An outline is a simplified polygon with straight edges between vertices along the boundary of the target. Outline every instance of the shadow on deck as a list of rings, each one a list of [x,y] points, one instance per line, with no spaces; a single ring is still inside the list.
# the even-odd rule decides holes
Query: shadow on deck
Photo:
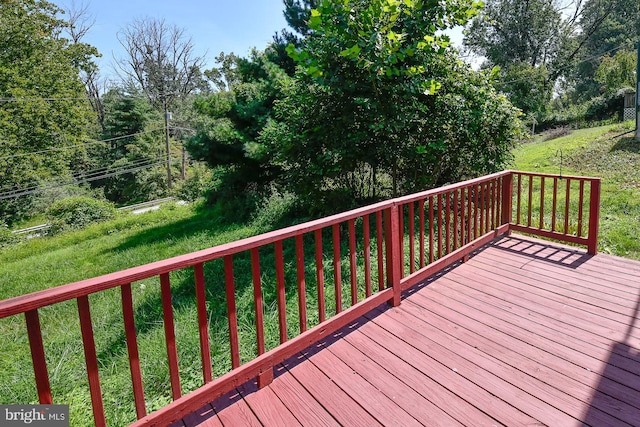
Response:
[[[591,256],[578,249],[519,236],[497,239],[474,254],[468,262],[455,265],[405,292],[400,307],[382,306],[279,366],[273,383],[258,391],[255,383],[247,383],[174,425],[210,425],[404,425],[488,425],[611,426],[640,425],[640,263],[606,255]]]

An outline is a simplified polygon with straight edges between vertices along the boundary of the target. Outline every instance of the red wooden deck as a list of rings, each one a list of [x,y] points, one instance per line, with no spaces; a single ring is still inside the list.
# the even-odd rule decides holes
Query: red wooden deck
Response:
[[[559,426],[640,426],[640,263],[606,255],[589,256],[582,250],[519,236],[498,238],[471,257],[470,261],[450,268],[405,292],[400,307],[392,308],[386,304],[277,367],[274,382],[259,391],[254,383],[245,384],[173,425],[237,426],[244,425],[380,425]]]

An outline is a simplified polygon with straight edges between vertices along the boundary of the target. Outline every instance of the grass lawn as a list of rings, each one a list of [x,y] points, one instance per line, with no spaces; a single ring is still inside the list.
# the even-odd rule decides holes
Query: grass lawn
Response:
[[[283,202],[263,208],[259,217],[247,224],[222,222],[217,210],[167,204],[159,210],[135,216],[129,215],[77,232],[28,241],[0,252],[0,299],[7,298],[199,250],[267,231],[275,226],[283,210]],[[640,143],[630,138],[612,138],[633,127],[628,124],[581,130],[556,140],[528,142],[517,147],[512,168],[525,171],[558,173],[560,164],[559,148],[564,158],[563,174],[598,176],[603,177],[600,235],[600,251],[640,260]],[[90,396],[86,378],[76,303],[71,301],[39,310],[54,401],[71,405],[71,426],[83,426],[92,424]],[[115,289],[90,296],[105,408],[109,425],[126,425],[135,419],[119,292]],[[158,282],[156,278],[134,283],[132,287],[147,409],[152,411],[171,402]],[[37,403],[24,316],[0,320],[0,333],[4,339],[0,361],[0,403]],[[182,386],[184,394],[202,385],[193,272],[187,269],[171,274]],[[230,363],[222,262],[213,261],[204,265],[207,282],[207,309],[210,316],[211,345],[214,375],[221,375],[230,369]],[[248,361],[256,355],[253,297],[248,256],[233,258],[236,271],[236,302],[238,306],[242,362]],[[275,288],[272,280],[273,250],[260,255],[264,262],[263,279],[267,349],[279,343]],[[287,289],[287,314],[291,336],[298,335],[296,289]],[[286,283],[296,283],[294,242],[284,242],[285,260],[288,264]],[[307,307],[316,304],[314,272],[307,273]],[[333,288],[332,277],[326,277],[325,288],[328,313],[332,312]],[[313,241],[305,236],[306,260],[314,260]],[[317,314],[310,310],[309,326],[317,325]],[[325,253],[326,270],[331,269],[332,255]],[[343,295],[344,307],[350,306],[346,286]],[[343,271],[349,271],[349,258],[345,256]],[[330,235],[328,240],[324,248],[331,248]]]
[[[130,215],[77,232],[39,239],[32,239],[17,246],[0,252],[0,299],[7,298],[139,265],[246,237],[261,232],[257,227],[219,223],[214,212],[167,204],[160,210],[139,215]],[[90,397],[85,370],[76,304],[71,301],[41,309],[40,314],[54,402],[69,404],[71,408],[71,426],[83,426],[93,424]],[[126,425],[134,420],[133,401],[127,363],[119,291],[111,290],[90,297],[105,407],[109,425]],[[149,410],[157,409],[170,401],[168,395],[166,359],[157,284],[149,280],[133,284],[133,290],[140,350]],[[0,403],[37,403],[23,315],[0,320],[0,333],[4,340],[0,362]],[[194,365],[198,351],[192,311],[176,306],[176,330],[180,342],[184,390],[191,390],[200,385],[195,382],[200,368]],[[176,294],[175,303],[187,305],[183,277],[172,277]],[[226,362],[219,359],[218,370],[225,370]],[[214,336],[214,340],[226,341],[226,337]]]
[[[638,260],[640,256],[640,142],[635,140],[632,133],[618,138],[615,137],[634,128],[634,122],[596,128],[577,130],[566,136],[548,141],[535,140],[518,146],[514,151],[515,158],[512,167],[517,170],[558,174],[560,170],[560,149],[563,157],[563,174],[602,177],[599,251]]]
[[[7,298],[199,250],[264,232],[276,226],[284,202],[280,200],[265,206],[254,220],[246,224],[232,224],[221,222],[215,210],[169,204],[156,211],[138,215],[130,215],[77,232],[39,239],[32,239],[17,246],[0,252],[0,299]],[[70,404],[71,426],[91,425],[93,421],[76,304],[69,301],[39,310],[54,403]],[[126,425],[136,420],[121,310],[121,297],[118,288],[89,296],[99,364],[102,392],[108,425]],[[169,403],[171,396],[158,277],[132,284],[136,326],[147,409],[153,411]],[[200,358],[193,269],[185,269],[170,274],[182,391],[186,394],[202,385],[202,366]],[[0,332],[4,341],[0,363],[0,403],[37,403],[24,316],[0,319]],[[231,369],[223,264],[222,259],[205,263],[206,293],[214,376],[220,376]],[[234,262],[241,362],[247,362],[257,356],[250,261],[245,255],[234,256]],[[266,247],[260,251],[265,318],[265,337],[267,350],[279,345],[279,333],[273,248]],[[299,335],[297,287],[287,285],[286,293],[288,337]],[[318,322],[316,287],[314,270],[307,272],[307,303],[309,328]],[[296,283],[295,248],[292,238],[284,242],[285,280],[287,284]],[[332,277],[325,277],[326,313],[333,313],[335,305]],[[305,255],[309,268],[313,270],[314,248],[312,236],[305,236]],[[330,272],[332,261],[330,229],[326,232],[325,270]],[[364,297],[363,268],[359,265],[359,301]],[[349,285],[344,285],[342,299],[344,308],[350,306]],[[343,245],[343,272],[349,269],[348,249]]]

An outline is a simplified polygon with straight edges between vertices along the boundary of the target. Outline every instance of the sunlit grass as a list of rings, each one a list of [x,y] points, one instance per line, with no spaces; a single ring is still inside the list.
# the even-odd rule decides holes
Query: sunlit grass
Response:
[[[563,174],[602,177],[599,247],[600,251],[634,259],[640,259],[640,190],[640,141],[634,140],[632,134],[620,135],[633,129],[635,123],[627,123],[596,128],[579,130],[561,138],[542,142],[533,142],[520,145],[514,152],[515,158],[513,168],[518,170],[558,174],[560,170],[560,148],[562,151]],[[572,195],[577,194],[572,189]],[[588,211],[585,206],[585,216]]]
[[[215,211],[170,205],[160,210],[134,217],[128,216],[81,231],[48,238],[30,240],[0,254],[0,298],[7,298],[195,251],[267,231],[278,218],[268,221],[263,217],[256,218],[247,225],[231,224],[221,220]],[[80,426],[92,424],[91,402],[84,361],[76,302],[69,301],[39,310],[54,402],[70,404],[71,425]],[[89,296],[105,410],[109,425],[125,425],[135,420],[135,409],[126,348],[120,294],[117,288]],[[132,283],[132,289],[138,343],[147,410],[151,412],[171,402],[170,380],[167,360],[158,277]],[[170,273],[182,392],[187,393],[203,385],[193,268]],[[0,332],[6,340],[0,360],[0,403],[36,403],[37,399],[23,315],[0,320]],[[215,378],[231,370],[231,363],[223,259],[204,263],[212,367]],[[234,285],[238,319],[241,362],[246,362],[258,356],[250,259],[246,253],[234,256]],[[273,244],[260,249],[266,351],[280,344]],[[284,242],[287,335],[290,339],[300,333],[295,245],[292,238]],[[308,328],[319,324],[315,260],[315,241],[311,233],[304,237],[306,322]],[[335,289],[332,271],[333,247],[330,228],[323,233],[324,298],[327,318],[335,314]],[[343,309],[351,306],[348,238],[342,229],[340,253],[342,276],[341,298]],[[362,259],[362,242],[358,247],[357,286],[358,302],[364,298],[364,269]],[[358,241],[362,241],[362,221],[356,221]],[[376,254],[375,244],[371,243],[371,253]],[[377,279],[374,275],[372,287],[377,288]]]

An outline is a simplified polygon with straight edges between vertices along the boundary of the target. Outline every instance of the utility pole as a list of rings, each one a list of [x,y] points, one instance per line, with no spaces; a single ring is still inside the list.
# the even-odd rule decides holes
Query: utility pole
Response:
[[[163,97],[164,121],[165,139],[166,157],[167,179],[167,184],[169,189],[172,189],[171,164],[170,150],[169,135],[169,130],[168,125],[169,115],[166,98],[164,94]]]

